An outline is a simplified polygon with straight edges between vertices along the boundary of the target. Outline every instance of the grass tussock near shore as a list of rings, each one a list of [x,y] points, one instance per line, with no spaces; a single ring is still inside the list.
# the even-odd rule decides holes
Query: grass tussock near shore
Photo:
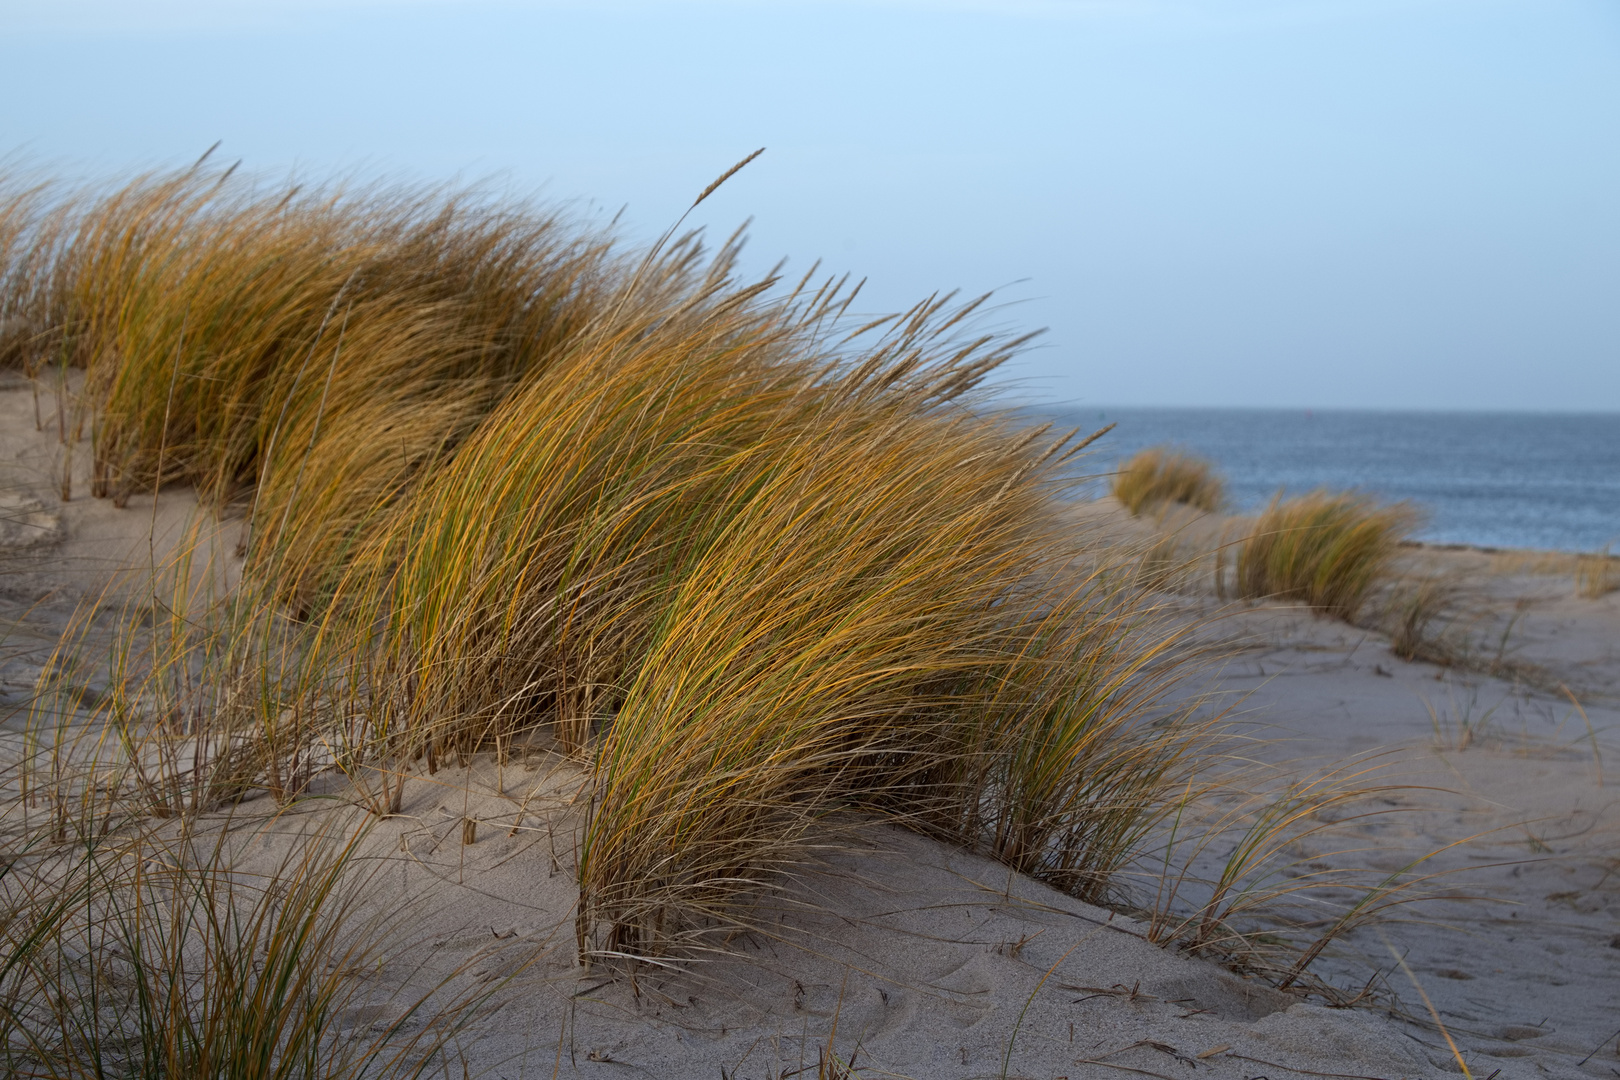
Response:
[[[1592,599],[1600,598],[1612,592],[1620,591],[1620,562],[1605,549],[1598,553],[1576,555],[1574,562],[1575,591],[1577,596]]]
[[[1324,613],[1354,621],[1374,586],[1387,573],[1401,542],[1417,525],[1416,511],[1404,504],[1382,505],[1360,495],[1319,491],[1286,500],[1278,495],[1258,518],[1236,555],[1236,585],[1240,596],[1301,601]]]
[[[109,190],[18,189],[0,202],[7,359],[40,377],[82,366],[86,386],[71,424],[91,431],[96,494],[120,504],[167,483],[192,484],[212,507],[242,516],[243,581],[228,595],[197,595],[188,551],[171,570],[172,595],[144,601],[150,617],[107,652],[69,643],[35,712],[38,753],[20,782],[59,838],[109,829],[120,799],[159,816],[196,816],[259,788],[291,801],[316,769],[340,768],[376,813],[400,812],[410,785],[449,756],[502,748],[538,728],[584,765],[577,941],[582,958],[667,955],[719,920],[763,877],[794,860],[817,823],[852,810],[881,815],[985,851],[1087,898],[1100,898],[1168,807],[1216,725],[1169,699],[1194,654],[1149,599],[1062,523],[1055,504],[1076,439],[998,409],[979,384],[1027,339],[970,332],[979,303],[936,296],[899,315],[855,323],[842,280],[738,281],[735,241],[708,256],[695,236],[628,254],[598,230],[457,192],[266,188],[202,167]],[[90,725],[64,726],[76,668],[111,658],[114,674]]]
[[[402,1078],[440,1070],[447,1042],[470,1023],[492,995],[489,987],[428,1008],[428,997],[391,1003],[391,1022],[355,1024],[350,1012],[369,998],[361,979],[388,960],[389,919],[361,912],[368,880],[354,865],[360,836],[315,832],[258,875],[232,868],[224,828],[212,835],[148,829],[129,835],[84,838],[13,853],[0,876],[0,1059],[8,1077],[55,1080],[108,1076],[155,1078],[185,1076],[223,1080],[337,1080],[365,1076]]]
[[[1167,504],[1183,504],[1212,514],[1220,509],[1224,494],[1224,482],[1209,462],[1194,455],[1167,447],[1149,447],[1137,453],[1121,467],[1112,484],[1112,494],[1134,515],[1140,515],[1144,510]]]

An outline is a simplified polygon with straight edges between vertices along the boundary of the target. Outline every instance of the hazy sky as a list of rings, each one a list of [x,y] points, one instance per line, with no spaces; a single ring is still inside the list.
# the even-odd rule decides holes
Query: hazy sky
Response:
[[[259,174],[483,180],[607,217],[623,206],[630,236],[656,236],[718,172],[760,145],[769,149],[693,217],[722,234],[751,216],[750,266],[826,264],[871,279],[862,308],[888,311],[939,289],[1000,290],[1002,325],[1051,330],[1011,373],[1025,398],[1089,404],[1620,410],[1620,3],[1615,0],[1117,0],[678,3],[409,0],[0,0],[0,149],[65,176],[100,176],[189,161],[218,138],[221,156]]]

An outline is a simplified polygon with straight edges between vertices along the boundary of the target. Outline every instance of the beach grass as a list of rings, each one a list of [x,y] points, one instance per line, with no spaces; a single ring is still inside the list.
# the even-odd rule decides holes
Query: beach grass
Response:
[[[1387,575],[1402,540],[1418,525],[1416,511],[1407,504],[1384,505],[1359,494],[1318,491],[1291,498],[1275,497],[1258,519],[1236,555],[1236,585],[1240,597],[1300,601],[1320,612],[1354,622],[1377,582]]]
[[[984,301],[940,294],[889,317],[853,318],[854,288],[836,276],[739,278],[740,237],[710,248],[692,234],[633,249],[600,227],[469,191],[260,185],[205,163],[182,173],[84,189],[14,184],[0,203],[0,362],[77,390],[58,423],[91,435],[93,494],[142,514],[166,484],[194,489],[203,509],[190,535],[87,602],[38,684],[22,762],[3,778],[0,836],[9,877],[7,933],[19,933],[5,994],[42,990],[43,1011],[10,1001],[14,1061],[51,1077],[140,1057],[150,1074],[375,1076],[417,1068],[478,1002],[410,1006],[429,1026],[353,1041],[342,1026],[345,956],[375,956],[377,926],[358,915],[345,845],[315,840],[257,882],[194,839],[264,792],[278,811],[298,808],[323,771],[348,778],[350,800],[379,817],[414,813],[443,786],[445,764],[542,744],[577,781],[561,861],[578,883],[574,944],[582,964],[665,965],[723,945],[761,886],[869,821],[888,821],[980,852],[1090,902],[1132,907],[1158,891],[1153,938],[1225,956],[1239,951],[1266,905],[1344,886],[1342,874],[1292,888],[1269,879],[1312,814],[1352,802],[1337,785],[1231,793],[1224,714],[1200,684],[1199,622],[1158,592],[1202,571],[1175,527],[1221,506],[1220,481],[1207,464],[1160,447],[1132,461],[1115,492],[1135,513],[1157,507],[1163,538],[1126,551],[1075,525],[1061,503],[1087,440],[1002,407],[983,381],[1029,340],[977,328]],[[1408,519],[1405,510],[1320,494],[1274,506],[1236,550],[1241,592],[1298,599],[1349,618],[1362,606]],[[1337,923],[1263,970],[1298,984],[1327,943],[1423,889],[1404,874],[1373,882]],[[1231,839],[1247,846],[1204,888],[1168,858],[1145,885],[1139,875],[1168,847],[1204,854]],[[90,932],[151,963],[99,969],[60,963]],[[288,980],[266,989],[240,958],[279,948]],[[1238,807],[1194,829],[1194,809],[1219,793]],[[133,979],[143,987],[110,1014],[95,1004]],[[66,1073],[37,1064],[72,1042]]]
[[[1482,896],[1453,882],[1454,870],[1435,870],[1432,860],[1469,840],[1459,840],[1425,852],[1400,867],[1379,867],[1365,836],[1382,818],[1403,813],[1401,801],[1420,789],[1389,781],[1390,760],[1379,753],[1317,771],[1242,765],[1223,777],[1211,774],[1158,827],[1161,863],[1145,873],[1153,898],[1146,904],[1149,939],[1178,945],[1188,952],[1224,957],[1238,969],[1264,974],[1278,988],[1303,987],[1340,1007],[1364,1000],[1369,988],[1347,990],[1312,976],[1311,966],[1338,941],[1411,905],[1476,901]]]
[[[182,173],[79,191],[15,187],[1,203],[4,308],[24,325],[6,358],[32,373],[84,369],[73,426],[92,433],[94,493],[122,506],[184,484],[235,528],[243,564],[232,572],[215,523],[124,593],[130,631],[103,647],[88,614],[46,674],[20,790],[45,807],[54,839],[133,828],[130,814],[190,822],[259,789],[291,803],[316,769],[338,768],[376,814],[399,813],[413,784],[448,758],[494,751],[539,731],[583,768],[577,943],[582,958],[647,959],[678,953],[801,854],[815,829],[843,814],[874,814],[973,847],[1087,898],[1100,898],[1180,789],[1218,725],[1194,718],[1198,695],[1171,695],[1197,661],[1188,634],[1059,512],[1079,438],[1002,409],[980,384],[1028,339],[976,330],[982,301],[937,295],[893,316],[854,321],[848,282],[832,277],[738,279],[736,237],[711,252],[692,234],[629,251],[603,229],[464,191],[260,186],[205,162]],[[72,691],[92,673],[109,687],[82,715]]]
[[[357,869],[356,854],[364,834],[317,830],[286,846],[276,862],[251,873],[234,866],[229,827],[201,832],[156,828],[12,850],[0,879],[0,1057],[7,1076],[32,1080],[191,1076],[213,1080],[341,1080],[366,1076],[407,1078],[444,1067],[443,1049],[491,997],[488,989],[428,1008],[430,994],[359,1012],[392,1014],[388,1022],[355,1024],[353,1009],[370,999],[362,980],[390,958],[388,914],[366,914],[367,876]]]
[[[1605,549],[1600,552],[1576,555],[1574,563],[1575,591],[1577,596],[1592,599],[1599,598],[1620,589],[1620,561]]]
[[[1112,494],[1135,516],[1150,508],[1172,503],[1183,504],[1212,514],[1220,509],[1224,495],[1223,482],[1211,463],[1190,453],[1165,446],[1156,446],[1141,450],[1121,466],[1112,483]]]
[[[1459,662],[1466,653],[1466,646],[1457,640],[1456,624],[1459,616],[1461,586],[1456,581],[1442,576],[1413,575],[1395,580],[1391,587],[1384,622],[1390,636],[1392,653],[1403,660],[1429,662],[1446,667]]]

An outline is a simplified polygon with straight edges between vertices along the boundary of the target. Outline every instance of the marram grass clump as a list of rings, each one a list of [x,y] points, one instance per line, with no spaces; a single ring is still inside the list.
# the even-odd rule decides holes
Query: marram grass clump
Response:
[[[1574,561],[1575,593],[1579,598],[1600,598],[1611,592],[1620,591],[1620,561],[1605,548],[1598,552],[1577,554]]]
[[[385,998],[394,1019],[385,1023],[355,1025],[356,1007],[375,1006],[378,988],[365,977],[396,958],[387,945],[400,910],[366,914],[367,901],[378,893],[358,857],[365,829],[345,836],[330,828],[285,838],[279,862],[252,874],[235,867],[241,821],[211,834],[152,827],[11,850],[0,874],[0,1071],[17,1080],[189,1077],[199,1080],[404,1080],[442,1068],[453,1039],[490,1008],[491,987],[458,993],[445,980],[427,992]]]
[[[738,280],[735,241],[708,255],[695,235],[632,253],[591,227],[457,192],[266,188],[203,167],[101,191],[24,191],[0,200],[0,305],[17,326],[6,356],[31,372],[78,366],[87,372],[77,422],[94,435],[95,493],[120,503],[181,482],[241,520],[242,581],[228,596],[163,603],[175,616],[130,639],[124,677],[94,707],[118,753],[85,766],[51,742],[38,765],[56,831],[95,833],[111,812],[100,791],[146,799],[153,814],[198,815],[255,787],[291,801],[320,761],[345,772],[377,813],[401,812],[439,762],[543,731],[582,768],[577,944],[583,957],[668,954],[728,912],[762,877],[803,857],[805,839],[833,815],[873,813],[973,846],[1088,898],[1101,898],[1173,797],[1212,730],[1189,699],[1168,703],[1191,655],[1144,595],[1066,523],[1059,503],[1079,441],[1000,408],[980,384],[1027,340],[968,331],[980,302],[934,297],[901,314],[855,324],[841,279]],[[189,750],[166,749],[166,718],[183,718]]]
[[[1407,504],[1383,505],[1361,494],[1318,491],[1289,499],[1277,495],[1255,522],[1249,535],[1240,545],[1235,562],[1238,594],[1251,599],[1298,600],[1321,612],[1353,622],[1377,582],[1386,575],[1402,541],[1417,525],[1417,512]]]
[[[611,238],[534,211],[456,192],[301,186],[270,188],[200,168],[169,176],[146,176],[110,190],[62,191],[45,184],[1,198],[0,221],[16,223],[0,240],[0,313],[9,331],[4,359],[31,373],[71,366],[85,370],[85,396],[72,427],[92,434],[93,493],[120,505],[162,483],[189,483],[212,503],[249,505],[248,547],[261,577],[275,577],[284,593],[309,598],[343,564],[359,533],[464,437],[519,379],[541,370],[593,320],[624,273],[610,274]]]
[[[1164,447],[1150,447],[1140,451],[1121,466],[1113,481],[1112,494],[1135,516],[1155,506],[1167,504],[1183,504],[1211,513],[1219,511],[1223,498],[1223,482],[1210,462],[1191,454]]]

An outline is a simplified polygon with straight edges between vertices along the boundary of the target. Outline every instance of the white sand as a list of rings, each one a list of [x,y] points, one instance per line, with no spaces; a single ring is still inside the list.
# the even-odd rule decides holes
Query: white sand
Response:
[[[498,770],[489,760],[410,781],[402,815],[377,823],[367,841],[378,905],[411,904],[388,937],[397,959],[366,978],[373,1005],[348,1017],[359,1028],[397,1016],[399,993],[454,973],[457,989],[512,975],[495,1009],[462,1040],[468,1069],[489,1076],[781,1077],[808,1066],[830,1039],[868,1075],[931,1077],[1425,1077],[1457,1072],[1422,1003],[1374,930],[1359,931],[1318,966],[1344,984],[1374,978],[1379,1008],[1331,1010],[1146,942],[1140,923],[1078,902],[986,860],[879,823],[846,833],[762,896],[752,931],[673,970],[644,969],[635,977],[575,967],[568,794],[577,778],[572,765],[536,750]],[[1272,742],[1262,752],[1300,767],[1385,750],[1391,779],[1432,788],[1391,794],[1408,811],[1359,824],[1368,851],[1319,857],[1394,869],[1442,845],[1484,832],[1434,860],[1490,901],[1431,906],[1381,930],[1403,953],[1478,1077],[1612,1077],[1620,1070],[1620,820],[1613,776],[1619,775],[1620,595],[1576,601],[1567,576],[1493,574],[1487,557],[1437,554],[1470,583],[1485,624],[1519,614],[1510,642],[1546,683],[1567,682],[1583,704],[1594,735],[1563,694],[1393,659],[1380,636],[1274,605],[1241,611],[1210,630],[1243,647],[1219,678],[1244,697],[1241,714]],[[151,498],[137,495],[123,511],[90,497],[82,478],[69,504],[57,499],[61,451],[53,431],[34,432],[31,392],[16,381],[0,394],[0,599],[0,709],[26,701],[74,602],[101,589],[113,568],[150,559]],[[339,777],[324,776],[307,799],[264,834],[237,833],[244,871],[276,858],[290,832],[336,816],[357,821]],[[185,493],[165,493],[157,508],[159,543],[178,534],[193,507]],[[262,796],[240,807],[238,824],[274,808]],[[461,844],[465,818],[478,821],[476,843]],[[1457,749],[1465,723],[1478,729],[1467,749]],[[89,445],[79,444],[74,470],[88,467]],[[1179,601],[1207,611],[1209,597]]]

